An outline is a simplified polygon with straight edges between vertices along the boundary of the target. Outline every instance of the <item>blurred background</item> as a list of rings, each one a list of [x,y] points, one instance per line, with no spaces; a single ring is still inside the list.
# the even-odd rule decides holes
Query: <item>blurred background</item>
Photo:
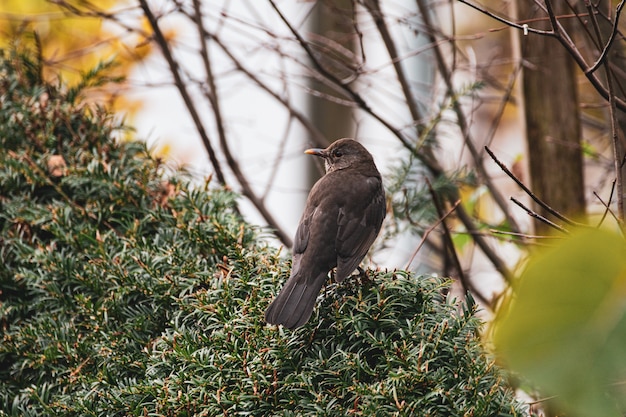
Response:
[[[76,0],[4,0],[0,5],[3,46],[34,49],[43,58],[45,76],[67,84],[90,83],[85,104],[106,107],[123,125],[118,140],[146,140],[154,156],[162,158],[171,169],[185,168],[200,186],[227,187],[241,193],[240,207],[250,221],[269,228],[274,243],[289,248],[310,186],[323,172],[320,163],[302,152],[309,147],[324,147],[340,137],[356,137],[372,152],[385,180],[389,210],[384,228],[369,261],[383,268],[406,268],[455,278],[462,293],[471,291],[488,312],[495,307],[532,247],[541,246],[546,238],[573,223],[619,219],[623,209],[621,175],[614,153],[620,146],[623,100],[622,41],[612,2],[602,1],[586,9],[582,2],[486,1],[292,1],[110,0],[95,2]],[[508,176],[486,151],[486,146],[510,172]],[[606,69],[585,70],[606,57]],[[513,176],[528,186],[535,199],[517,185]],[[559,37],[551,32],[557,15]]]

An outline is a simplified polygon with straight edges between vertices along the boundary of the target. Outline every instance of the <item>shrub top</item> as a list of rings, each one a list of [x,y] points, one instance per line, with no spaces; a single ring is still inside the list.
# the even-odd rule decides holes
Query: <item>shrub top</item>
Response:
[[[164,178],[161,164],[139,143],[115,142],[110,136],[118,127],[104,110],[80,104],[78,92],[43,84],[38,74],[39,63],[14,51],[0,60],[0,296],[0,415],[347,415],[499,416],[522,415],[523,407],[516,402],[502,374],[481,349],[473,304],[460,309],[445,298],[446,282],[403,272],[370,272],[370,280],[350,279],[345,283],[326,287],[311,321],[297,332],[266,326],[262,313],[289,273],[289,265],[277,250],[264,243],[263,231],[246,223],[237,212],[235,195],[227,190],[192,187],[181,173]]]

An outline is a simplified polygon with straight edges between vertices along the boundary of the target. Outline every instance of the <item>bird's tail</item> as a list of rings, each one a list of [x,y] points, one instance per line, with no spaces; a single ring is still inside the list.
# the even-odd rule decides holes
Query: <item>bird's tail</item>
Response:
[[[265,313],[265,319],[267,323],[276,325],[281,324],[290,329],[294,329],[301,326],[307,322],[311,315],[318,295],[323,284],[327,277],[327,273],[321,273],[312,280],[297,276],[291,276],[273,302],[270,304]]]

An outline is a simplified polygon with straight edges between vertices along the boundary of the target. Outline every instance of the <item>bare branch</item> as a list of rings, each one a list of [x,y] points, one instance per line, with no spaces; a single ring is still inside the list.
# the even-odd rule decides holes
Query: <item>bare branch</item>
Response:
[[[472,156],[475,166],[489,190],[496,203],[500,208],[511,228],[515,231],[519,231],[520,229],[516,221],[507,209],[505,200],[493,183],[491,177],[488,175],[482,162],[482,158],[475,145],[469,129],[467,120],[458,100],[453,99],[453,109],[457,117],[458,124],[465,143]],[[447,66],[442,52],[432,31],[430,31],[428,35],[433,46],[437,64],[442,77],[446,85],[447,93],[451,98],[455,95],[450,71]],[[428,27],[432,29],[433,25],[430,18],[429,9],[423,0],[417,0],[417,4],[425,24]]]
[[[563,233],[568,234],[570,233],[564,228],[551,221],[544,217],[527,207],[522,203],[518,200],[513,197],[510,197],[511,201],[512,201],[527,212],[527,214],[534,218]]]
[[[614,179],[612,184],[611,191],[609,197],[608,203],[605,203],[601,197],[594,190],[593,194],[600,202],[605,208],[602,217],[598,223],[597,227],[599,227],[603,224],[606,217],[609,212],[619,225],[620,221],[610,208],[610,206],[613,196],[615,188],[616,183]]]
[[[296,109],[281,95],[272,89],[253,73],[253,71],[245,66],[222,41],[218,36],[209,33],[205,31],[205,37],[215,42],[228,57],[239,71],[244,74],[260,88],[283,105],[285,109],[289,112],[290,116],[296,119],[311,135],[311,137],[317,146],[324,147],[328,146],[328,141],[320,131],[314,126],[311,123],[307,117]]]
[[[226,184],[225,178],[215,152],[194,104],[187,90],[187,87],[180,74],[178,63],[174,58],[167,42],[161,30],[157,20],[147,3],[147,0],[139,0],[142,9],[154,33],[154,39],[159,46],[168,64],[171,73],[174,78],[174,82],[186,106],[204,145],[218,180],[220,184]]]
[[[438,197],[435,192],[430,181],[427,180],[427,185],[442,225],[444,241],[450,255],[454,264],[454,268],[457,270],[458,276],[465,293],[473,293],[482,303],[482,304],[490,309],[493,309],[492,301],[489,300],[479,291],[475,287],[464,272],[455,247],[450,230],[447,225],[445,219],[452,212],[444,213]],[[452,207],[452,211],[460,204],[460,200],[457,200]]]
[[[288,247],[292,247],[292,240],[282,229],[272,214],[265,205],[263,199],[258,197],[250,185],[247,178],[241,169],[238,162],[233,156],[226,138],[222,116],[220,103],[211,65],[204,37],[205,30],[199,0],[193,0],[194,10],[196,19],[195,20],[199,33],[199,37],[201,48],[201,54],[210,90],[209,100],[212,106],[218,132],[219,139],[222,151],[230,168],[240,184],[242,188],[243,195],[250,200],[255,207],[267,222],[279,239]]]
[[[413,153],[419,158],[423,159],[424,156],[415,152],[415,146],[395,127],[388,121],[374,111],[364,99],[345,82],[337,77],[326,69],[319,61],[306,41],[291,24],[277,7],[273,0],[268,0],[273,8],[294,36],[311,61],[316,70],[326,78],[338,86],[357,104],[359,108],[363,110],[383,125],[399,139],[403,146]]]
[[[414,122],[420,121],[423,117],[420,113],[414,94],[411,90],[409,82],[401,63],[395,43],[392,38],[383,16],[382,12],[380,8],[379,0],[367,0],[363,2],[372,17],[377,27],[389,55],[404,97],[407,106]],[[434,158],[431,148],[421,150],[426,152],[429,158]],[[416,136],[420,136],[420,125],[416,123],[418,131]]]
[[[616,108],[614,88],[614,77],[611,70],[609,56],[605,55],[603,60],[609,95],[609,115],[611,127],[611,135],[613,150],[614,169],[616,178],[615,183],[617,194],[617,213],[618,223],[622,226],[624,219],[624,195],[623,184],[622,161],[624,157],[624,147],[620,144],[620,140],[618,136],[618,122],[616,112]],[[586,4],[591,17],[592,26],[599,45],[603,44],[602,34],[596,17],[591,8],[591,3]],[[619,15],[619,13],[614,24],[616,25]],[[621,3],[617,8],[621,11]],[[612,31],[617,31],[615,25]],[[612,41],[608,41],[606,46]]]
[[[444,219],[454,212],[454,211],[459,205],[461,201],[457,200],[453,205],[444,215],[439,217],[437,221],[427,229],[425,231],[420,242],[413,253],[406,265],[405,269],[408,270],[415,257],[419,251],[427,241],[429,236]]]
[[[604,86],[599,78],[595,75],[593,71],[588,71],[591,67],[586,61],[582,54],[571,40],[556,18],[553,12],[549,17],[553,25],[553,30],[548,31],[535,29],[526,24],[520,24],[504,18],[489,11],[485,8],[472,3],[466,0],[457,0],[460,2],[496,20],[505,24],[509,27],[521,30],[526,34],[534,34],[555,37],[573,58],[595,90],[606,100],[609,101],[609,92],[608,88]],[[623,111],[626,111],[626,102],[623,98],[614,97],[616,107]],[[546,12],[550,14],[546,7]],[[547,2],[550,7],[551,3]]]
[[[602,52],[599,57],[596,61],[592,66],[588,68],[586,72],[591,73],[597,70],[606,58],[608,53],[616,38],[616,36],[619,32],[618,25],[622,10],[626,1],[622,0],[618,5],[616,9],[615,19],[613,23],[611,35],[604,46]],[[591,7],[590,5],[587,7]]]
[[[504,18],[490,11],[483,7],[466,0],[458,0],[458,1],[491,18],[504,24],[509,27],[521,30],[526,34],[531,33],[547,36],[553,36],[555,35],[553,31],[540,30],[530,27],[527,23],[521,24],[512,21]]]
[[[492,159],[505,173],[508,176],[517,184],[518,184],[527,195],[540,206],[548,212],[556,217],[562,221],[572,226],[582,226],[582,224],[573,221],[567,218],[557,211],[555,210],[542,200],[538,198],[535,194],[504,165],[486,145],[485,147],[486,151]]]

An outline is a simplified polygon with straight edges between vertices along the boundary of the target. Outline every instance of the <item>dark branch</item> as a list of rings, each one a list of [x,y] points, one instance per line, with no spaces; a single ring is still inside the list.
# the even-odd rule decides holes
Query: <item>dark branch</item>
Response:
[[[152,12],[147,3],[147,0],[139,0],[142,9],[154,33],[154,38],[161,50],[167,62],[177,88],[186,106],[200,136],[206,150],[219,182],[223,185],[226,183],[225,178],[215,152],[201,120],[194,104],[187,90],[186,84],[182,79],[179,69],[178,64],[173,56],[166,39],[161,30],[156,17]]]
[[[193,0],[195,19],[195,23],[198,29],[201,48],[200,52],[205,69],[207,80],[209,87],[208,98],[213,109],[213,113],[217,128],[220,145],[228,165],[242,188],[242,193],[255,207],[267,222],[281,242],[288,247],[292,247],[292,240],[282,229],[272,214],[265,205],[263,199],[259,198],[250,185],[238,162],[232,154],[226,136],[222,115],[220,101],[218,97],[218,90],[215,83],[211,62],[206,44],[204,35],[205,31],[204,27],[202,14],[199,0]]]
[[[514,182],[518,184],[527,195],[540,206],[548,212],[560,220],[572,226],[583,226],[567,218],[540,199],[507,168],[495,155],[486,145],[485,148],[486,151],[492,159]]]
[[[510,197],[511,201],[512,201],[527,212],[527,214],[534,218],[563,233],[568,234],[570,233],[564,228],[558,225],[532,210],[527,207],[522,203],[518,200],[513,197]]]

